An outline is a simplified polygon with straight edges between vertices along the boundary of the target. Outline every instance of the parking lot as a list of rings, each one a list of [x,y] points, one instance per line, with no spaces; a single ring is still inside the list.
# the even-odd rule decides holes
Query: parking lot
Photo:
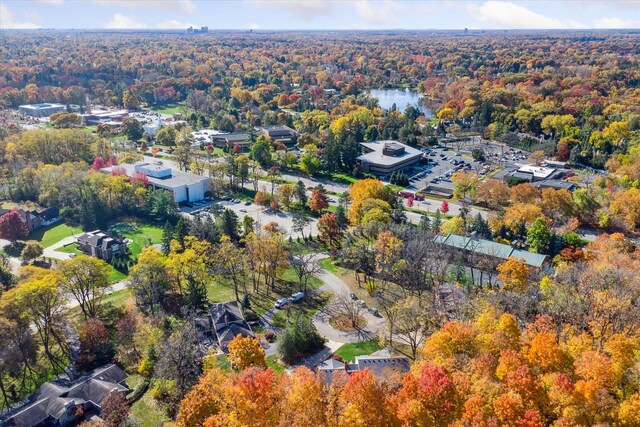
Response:
[[[223,208],[227,208],[233,211],[237,214],[241,225],[245,216],[250,215],[254,220],[254,228],[257,230],[271,222],[277,222],[286,236],[294,238],[312,235],[317,235],[317,219],[309,217],[309,222],[302,233],[298,231],[293,231],[292,215],[287,212],[276,212],[271,209],[267,209],[250,202],[244,202],[237,199],[228,199],[230,200],[216,199],[212,199],[195,204],[191,207],[182,207],[180,211],[191,216],[197,215],[204,217],[208,215],[214,217],[209,211],[212,204],[218,204]]]

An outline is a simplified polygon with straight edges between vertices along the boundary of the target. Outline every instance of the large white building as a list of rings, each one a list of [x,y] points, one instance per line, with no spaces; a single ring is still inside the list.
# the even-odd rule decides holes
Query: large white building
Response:
[[[65,107],[63,104],[51,103],[40,103],[34,104],[22,105],[18,107],[20,113],[30,116],[35,117],[47,117],[55,113],[65,111]]]
[[[363,142],[359,144],[364,148],[366,153],[357,158],[361,165],[362,172],[373,174],[381,178],[386,178],[394,172],[404,170],[417,164],[422,158],[422,152],[416,149],[396,141],[388,140],[384,141]]]
[[[115,166],[103,168],[101,172],[111,174],[114,168],[121,168],[127,176],[133,177],[138,173],[145,174],[149,182],[153,189],[163,189],[171,192],[174,196],[174,200],[178,203],[184,202],[189,203],[198,201],[204,199],[206,193],[210,188],[210,178],[186,172],[175,170],[160,163],[139,162],[134,164],[122,164]]]

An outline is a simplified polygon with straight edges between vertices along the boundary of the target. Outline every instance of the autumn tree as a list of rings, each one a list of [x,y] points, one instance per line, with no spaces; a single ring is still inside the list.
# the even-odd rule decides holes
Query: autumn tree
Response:
[[[244,337],[239,334],[228,344],[228,358],[235,370],[240,371],[252,366],[263,367],[267,367],[265,353],[260,344],[254,337]]]
[[[24,262],[28,263],[37,258],[42,256],[44,248],[38,243],[34,241],[30,241],[26,243],[26,244],[21,253],[21,256]]]
[[[312,194],[310,199],[308,203],[311,210],[319,213],[325,209],[329,206],[326,196],[321,190],[317,189],[312,189]]]
[[[508,185],[504,181],[497,179],[486,179],[477,185],[473,198],[476,203],[483,203],[492,209],[496,209],[507,204],[510,196]]]
[[[137,263],[131,268],[129,274],[130,282],[135,294],[136,303],[141,310],[148,313],[153,314],[160,310],[165,296],[170,286],[168,271],[166,267],[166,259],[160,251],[153,247],[143,248],[138,257]]]
[[[475,190],[478,183],[478,177],[475,173],[463,171],[458,171],[451,175],[451,180],[454,185],[454,196],[458,198],[466,198],[468,195],[473,196]]]
[[[339,401],[341,409],[339,417],[339,425],[380,427],[392,425],[392,412],[386,400],[386,393],[382,386],[377,382],[371,371],[366,369],[353,373],[350,377],[340,396]],[[371,406],[371,402],[377,403]]]
[[[499,273],[498,278],[503,282],[505,289],[512,290],[519,292],[523,292],[529,284],[529,280],[528,279],[530,270],[523,260],[514,257],[510,257],[496,268]]]
[[[217,269],[218,273],[233,284],[236,301],[240,302],[239,291],[240,285],[244,283],[245,274],[243,261],[245,252],[242,248],[237,247],[228,239],[223,238],[216,252],[213,260],[213,264]]]
[[[176,427],[183,427],[202,426],[207,419],[219,414],[224,406],[224,393],[228,380],[220,370],[216,369],[210,369],[201,376],[196,385],[186,394],[181,403],[179,412],[176,418]]]
[[[282,379],[284,383],[283,388],[285,391],[282,401],[282,408],[281,421],[282,425],[301,427],[305,427],[322,426],[326,425],[326,414],[327,408],[325,394],[325,382],[321,373],[314,372],[303,366],[295,369],[291,375],[283,376]]]
[[[102,260],[84,255],[59,263],[57,267],[61,277],[60,286],[67,293],[73,296],[78,303],[85,319],[96,317],[101,303],[102,298],[110,284],[109,277],[111,273],[111,269],[109,265]]]
[[[114,349],[109,337],[109,332],[101,320],[94,318],[89,318],[81,324],[79,330],[80,354],[76,362],[76,366],[82,371],[88,371],[96,367],[109,363],[114,355]]]
[[[29,231],[26,226],[26,225],[17,209],[15,208],[10,211],[0,216],[0,238],[12,241],[28,237]]]
[[[100,403],[100,417],[103,421],[105,427],[118,427],[122,425],[128,417],[129,407],[125,398],[125,392],[120,390],[112,390],[106,394]]]

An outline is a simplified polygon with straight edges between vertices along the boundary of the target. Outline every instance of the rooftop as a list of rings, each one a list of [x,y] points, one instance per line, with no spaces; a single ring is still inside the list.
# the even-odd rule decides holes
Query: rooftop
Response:
[[[114,168],[122,168],[127,176],[132,177],[136,174],[136,166],[139,171],[141,167],[153,171],[163,172],[169,169],[171,174],[170,176],[159,178],[147,174],[147,178],[151,184],[166,188],[174,188],[201,183],[204,181],[208,181],[208,178],[198,175],[169,168],[162,165],[145,162],[140,162],[133,164],[121,164],[109,167],[102,168],[101,172],[111,174]]]
[[[368,152],[358,157],[358,160],[381,165],[390,166],[412,159],[422,157],[422,152],[410,146],[391,140],[386,140],[384,141],[362,142],[359,144]],[[394,155],[386,155],[385,152],[390,150],[393,151]]]
[[[521,173],[526,173],[533,174],[533,176],[540,179],[544,179],[549,177],[556,172],[555,168],[544,167],[532,165],[521,165],[517,171]]]
[[[508,245],[487,240],[457,235],[455,234],[449,234],[445,236],[439,235],[434,238],[435,242],[459,249],[471,251],[477,253],[502,259],[506,259],[513,256],[519,259],[524,259],[525,264],[535,267],[541,267],[544,263],[547,257],[546,255],[531,252],[514,248]]]
[[[63,104],[53,103],[37,103],[35,104],[30,104],[22,105],[18,106],[21,108],[40,109],[42,109],[54,107],[58,108],[60,107],[64,107],[64,105]]]

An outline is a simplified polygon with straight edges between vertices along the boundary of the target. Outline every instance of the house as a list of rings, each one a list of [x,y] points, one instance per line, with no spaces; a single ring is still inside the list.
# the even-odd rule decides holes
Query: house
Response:
[[[56,222],[60,219],[58,208],[49,208],[43,211],[31,210],[26,210],[22,208],[14,208],[28,229],[29,233],[41,227],[50,225]],[[0,217],[9,212],[11,210],[4,209],[0,209]]]
[[[434,241],[449,247],[482,255],[505,260],[510,257],[514,257],[518,259],[523,259],[525,264],[531,267],[541,269],[548,265],[549,259],[547,255],[535,253],[515,248],[508,245],[495,242],[489,240],[451,234],[447,234],[446,236],[438,235],[434,238]]]
[[[175,170],[165,165],[160,161],[155,163],[141,162],[130,164],[123,164],[103,168],[99,171],[110,175],[114,169],[122,171],[128,176],[133,178],[141,174],[146,177],[150,185],[154,190],[161,189],[171,192],[176,203],[186,202],[187,203],[195,202],[204,199],[206,193],[210,188],[210,178],[186,172]]]
[[[78,237],[77,240],[78,249],[85,254],[94,257],[109,261],[114,257],[123,256],[127,255],[127,245],[125,241],[111,236],[106,233],[99,230],[95,230],[83,234]]]
[[[34,104],[20,105],[18,108],[20,113],[28,116],[35,117],[47,117],[55,113],[65,111],[65,107],[63,104],[51,103],[40,103]]]
[[[359,144],[364,148],[365,153],[357,158],[360,163],[362,172],[366,173],[370,173],[384,179],[389,176],[394,172],[404,170],[414,166],[421,161],[423,153],[416,149],[392,140],[386,140],[384,141],[363,142]]]
[[[127,376],[125,372],[113,363],[96,369],[75,381],[58,380],[45,383],[31,396],[22,404],[10,411],[0,419],[0,425],[10,427],[19,427],[60,426],[75,425],[81,420],[100,413],[102,401],[106,395],[113,391],[127,394],[129,390],[125,383]]]
[[[333,374],[337,372],[344,372],[348,375],[366,369],[370,371],[377,377],[389,377],[394,376],[399,377],[410,370],[410,363],[408,358],[404,356],[391,356],[387,349],[384,349],[367,356],[356,356],[353,363],[344,362],[333,359],[329,359],[317,366],[318,371],[323,372],[327,383],[331,383]]]
[[[295,144],[297,135],[296,131],[289,127],[285,125],[273,125],[271,126],[267,126],[257,127],[256,130],[260,136],[261,135],[268,136],[272,141],[276,142],[280,142],[286,145],[290,145]]]
[[[250,326],[245,319],[238,305],[237,301],[230,301],[228,302],[209,305],[209,311],[211,320],[219,348],[225,350],[230,342],[238,335],[246,337],[256,337]]]

